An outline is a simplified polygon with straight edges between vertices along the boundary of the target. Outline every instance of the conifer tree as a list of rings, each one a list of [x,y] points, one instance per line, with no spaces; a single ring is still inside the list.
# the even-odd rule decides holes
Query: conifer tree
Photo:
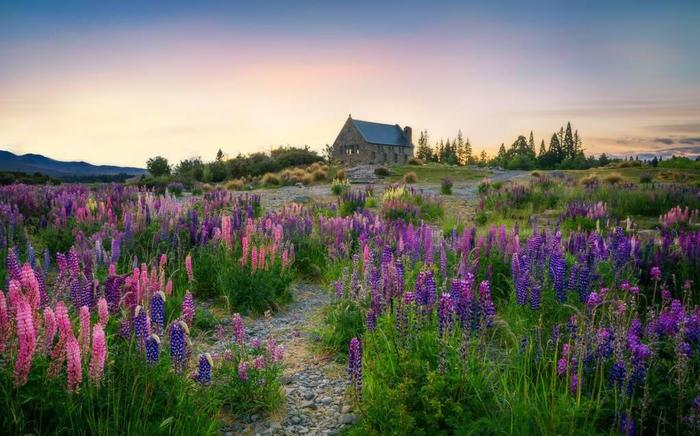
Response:
[[[575,155],[575,145],[570,122],[567,122],[567,125],[564,137],[563,147],[565,152],[564,158],[574,159]]]

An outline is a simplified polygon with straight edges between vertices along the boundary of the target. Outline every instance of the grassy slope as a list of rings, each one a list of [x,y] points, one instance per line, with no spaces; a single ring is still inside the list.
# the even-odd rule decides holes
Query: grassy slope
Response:
[[[390,167],[392,174],[388,177],[387,181],[395,182],[400,181],[405,173],[412,172],[416,173],[419,183],[439,183],[443,178],[448,177],[455,181],[461,181],[476,180],[484,177],[491,173],[486,169],[475,170],[470,168],[430,163],[423,165],[399,165]]]

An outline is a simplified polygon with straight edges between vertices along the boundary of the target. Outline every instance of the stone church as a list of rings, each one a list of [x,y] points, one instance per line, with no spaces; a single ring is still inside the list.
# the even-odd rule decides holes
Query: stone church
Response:
[[[341,162],[347,165],[368,164],[403,164],[413,157],[414,147],[412,140],[412,129],[407,126],[402,129],[398,124],[393,125],[357,120],[349,116],[333,144],[333,160]]]

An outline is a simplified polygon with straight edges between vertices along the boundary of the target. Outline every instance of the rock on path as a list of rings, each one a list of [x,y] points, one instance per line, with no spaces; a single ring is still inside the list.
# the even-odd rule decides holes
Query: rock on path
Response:
[[[263,418],[253,415],[244,422],[237,422],[222,429],[222,434],[229,435],[239,434],[258,435],[294,435],[298,434],[327,435],[337,434],[342,426],[353,423],[356,419],[352,412],[351,399],[345,397],[346,387],[346,373],[344,367],[312,353],[311,346],[314,339],[312,329],[319,310],[330,302],[329,292],[316,285],[298,284],[293,287],[294,302],[267,320],[263,318],[246,320],[246,337],[250,339],[256,337],[263,340],[271,334],[277,341],[285,346],[285,370],[282,381],[286,396],[286,408],[279,413],[273,413],[271,417]],[[225,343],[219,342],[214,347],[223,349]]]

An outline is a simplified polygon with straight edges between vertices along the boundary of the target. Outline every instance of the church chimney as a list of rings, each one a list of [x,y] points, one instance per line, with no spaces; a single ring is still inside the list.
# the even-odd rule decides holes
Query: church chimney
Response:
[[[405,126],[403,130],[404,137],[405,137],[409,144],[412,144],[412,128],[408,126]]]

